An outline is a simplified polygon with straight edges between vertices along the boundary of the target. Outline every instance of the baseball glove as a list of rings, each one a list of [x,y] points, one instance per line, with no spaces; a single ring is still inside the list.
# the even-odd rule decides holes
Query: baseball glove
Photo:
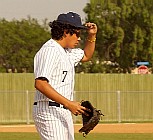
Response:
[[[94,129],[94,128],[99,122],[101,118],[101,115],[104,116],[101,112],[101,110],[98,110],[92,106],[92,104],[88,101],[82,101],[81,105],[84,106],[84,107],[89,109],[91,111],[87,111],[85,112],[89,115],[88,116],[84,114],[82,114],[82,118],[83,126],[79,131],[81,133],[83,133],[84,138],[90,131]]]

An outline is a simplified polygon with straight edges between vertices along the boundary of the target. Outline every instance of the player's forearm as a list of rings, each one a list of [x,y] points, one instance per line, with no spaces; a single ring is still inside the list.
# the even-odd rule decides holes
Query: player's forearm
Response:
[[[85,45],[84,51],[85,55],[83,61],[82,59],[83,62],[88,61],[90,60],[93,55],[95,48],[96,34],[92,35],[89,35],[86,40]]]
[[[84,49],[84,54],[85,52],[84,57],[82,60],[83,62],[88,61],[90,60],[93,55],[95,49],[95,45],[97,30],[97,25],[93,23],[87,22],[89,23],[86,23],[88,35],[86,41]]]
[[[45,95],[45,96],[54,101],[65,106],[69,106],[68,105],[70,101],[66,98],[60,94],[53,88],[46,82],[48,81],[36,80],[35,81],[35,88]]]

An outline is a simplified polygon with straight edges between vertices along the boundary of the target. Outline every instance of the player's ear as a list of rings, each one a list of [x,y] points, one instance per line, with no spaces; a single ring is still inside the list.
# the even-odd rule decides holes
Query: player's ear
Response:
[[[68,36],[66,35],[68,35],[67,30],[64,30],[63,36],[64,38]]]
[[[64,30],[63,36],[66,37],[69,35],[68,30]]]

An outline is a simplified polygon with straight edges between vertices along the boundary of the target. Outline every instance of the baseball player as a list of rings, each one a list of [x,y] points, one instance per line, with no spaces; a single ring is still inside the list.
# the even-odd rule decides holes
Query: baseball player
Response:
[[[42,140],[74,140],[74,130],[73,125],[72,114],[77,115],[85,114],[85,110],[87,110],[85,107],[81,106],[79,102],[73,101],[74,80],[74,76],[75,72],[74,68],[77,64],[80,61],[84,62],[89,60],[92,56],[95,49],[95,44],[96,38],[97,28],[96,24],[90,22],[82,25],[80,16],[76,13],[72,12],[69,12],[65,14],[60,14],[57,19],[50,23],[51,31],[52,38],[46,42],[36,54],[34,60],[34,65],[35,85],[36,91],[33,112],[33,116],[36,128]],[[80,40],[80,30],[87,30],[88,35],[86,41],[85,46],[83,50],[79,48],[75,48],[78,44]]]

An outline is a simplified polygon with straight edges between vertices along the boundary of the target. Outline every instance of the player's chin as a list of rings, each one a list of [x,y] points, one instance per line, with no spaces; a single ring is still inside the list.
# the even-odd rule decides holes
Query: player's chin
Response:
[[[77,47],[78,45],[78,43],[75,44],[71,46],[72,49]]]

